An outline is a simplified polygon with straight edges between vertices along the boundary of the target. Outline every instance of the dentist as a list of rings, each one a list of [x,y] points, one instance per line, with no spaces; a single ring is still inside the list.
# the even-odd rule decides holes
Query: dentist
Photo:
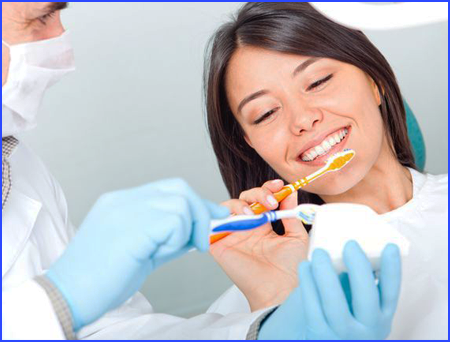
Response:
[[[244,339],[253,323],[264,317],[265,310],[251,314],[224,316],[213,314],[205,314],[189,320],[153,313],[151,306],[143,296],[136,292],[150,273],[160,265],[181,255],[193,247],[206,252],[209,247],[208,227],[211,219],[230,215],[227,209],[200,199],[185,182],[178,180],[167,180],[105,195],[100,198],[81,226],[77,235],[69,221],[66,200],[60,187],[39,158],[15,136],[35,127],[37,113],[46,89],[75,69],[72,49],[60,19],[60,11],[68,6],[63,2],[2,2],[2,339],[140,338],[219,338]]]

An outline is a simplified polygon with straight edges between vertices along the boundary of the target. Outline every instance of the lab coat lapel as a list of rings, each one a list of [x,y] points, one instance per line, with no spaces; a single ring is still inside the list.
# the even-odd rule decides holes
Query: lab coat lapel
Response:
[[[12,267],[28,241],[42,206],[40,202],[29,197],[21,193],[14,189],[12,189],[9,195],[8,201],[2,213],[2,279]]]

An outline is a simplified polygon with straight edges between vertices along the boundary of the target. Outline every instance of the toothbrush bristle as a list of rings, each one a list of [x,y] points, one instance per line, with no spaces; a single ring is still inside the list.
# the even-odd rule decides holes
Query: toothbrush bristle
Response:
[[[355,151],[350,149],[347,149],[342,152],[336,154],[330,158],[328,168],[329,171],[335,171],[339,170],[347,164],[354,157],[355,153]]]

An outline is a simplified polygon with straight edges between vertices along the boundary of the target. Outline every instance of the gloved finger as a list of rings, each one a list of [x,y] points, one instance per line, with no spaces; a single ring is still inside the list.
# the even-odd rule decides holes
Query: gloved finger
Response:
[[[222,219],[227,217],[230,216],[230,209],[225,206],[221,205],[218,205],[206,199],[202,199],[205,205],[209,212],[212,219]]]
[[[394,315],[397,305],[400,293],[401,283],[401,258],[398,246],[394,244],[388,244],[384,249],[381,257],[379,281],[379,290],[381,298],[381,308],[382,312],[390,317]]]
[[[306,336],[305,323],[305,315],[302,304],[302,298],[299,287],[296,287],[282,305],[279,306],[262,324],[258,337],[264,340],[280,339],[281,340],[304,340]]]
[[[337,274],[333,267],[331,260],[327,252],[322,249],[316,249],[313,253],[311,264],[314,277],[319,293],[325,316],[330,326],[337,334],[342,336],[345,335],[345,328],[349,326],[353,321],[353,317],[351,316],[347,302]]]
[[[171,250],[169,246],[163,244],[151,260],[152,261],[147,268],[146,274],[149,275],[153,271],[158,268],[162,265],[172,260],[174,260],[182,256],[191,250],[193,246],[186,245],[180,249],[176,250],[175,252]]]
[[[347,272],[341,272],[343,273],[339,274],[339,278],[347,301],[347,303],[352,303],[351,289],[350,284],[349,277]],[[351,305],[350,304],[349,309],[351,314],[353,315],[353,310]]]
[[[141,202],[134,204],[135,208],[135,219],[142,220],[143,222],[134,224],[136,228],[132,227],[132,229],[139,229],[139,225],[144,225],[152,242],[157,244],[159,251],[164,244],[172,250],[180,249],[187,245],[192,245],[191,241],[193,220],[189,203],[183,196],[166,194],[162,196],[148,198],[145,202]]]
[[[146,219],[152,209],[158,210],[167,214],[171,213],[180,215],[185,224],[191,223],[187,226],[192,226],[193,217],[191,214],[189,200],[185,198],[183,194],[172,191],[164,191],[159,188],[167,189],[161,185],[171,184],[168,179],[160,182],[146,184],[136,188],[120,190],[104,194],[98,199],[95,208],[99,205],[106,211],[113,215],[114,213],[125,211],[130,213],[134,213],[132,219],[128,221],[130,228],[139,227],[141,223],[145,224],[147,228],[155,230],[152,234],[157,235],[154,225]],[[160,229],[160,226],[157,231],[163,234],[169,231]],[[132,209],[125,209],[130,206]],[[156,217],[162,216],[157,214]]]
[[[302,305],[303,305],[306,318],[307,326],[311,328],[314,331],[323,331],[329,329],[323,310],[317,287],[314,278],[311,267],[311,262],[305,261],[299,265],[299,283],[302,299]]]
[[[174,194],[183,196],[188,201],[192,217],[192,235],[191,237],[192,245],[201,251],[205,252],[209,250],[209,236],[210,232],[209,228],[211,217],[208,209],[203,201],[188,184],[187,182],[181,179],[169,179],[167,180],[163,180],[155,183],[150,187],[151,191],[159,191],[162,197],[165,194]]]
[[[380,313],[380,307],[379,294],[376,286],[372,268],[371,265],[364,252],[356,241],[350,241],[345,244],[343,254],[344,262],[348,270],[352,299],[352,306],[354,317],[361,323],[367,326],[371,326],[376,323]]]

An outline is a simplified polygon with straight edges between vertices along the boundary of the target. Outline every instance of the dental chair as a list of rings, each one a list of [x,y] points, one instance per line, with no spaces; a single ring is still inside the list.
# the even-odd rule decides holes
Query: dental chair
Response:
[[[424,139],[418,123],[411,109],[405,100],[404,103],[406,114],[406,119],[408,134],[409,138],[411,142],[415,159],[416,165],[419,171],[423,171],[425,166],[426,157],[426,153]]]

